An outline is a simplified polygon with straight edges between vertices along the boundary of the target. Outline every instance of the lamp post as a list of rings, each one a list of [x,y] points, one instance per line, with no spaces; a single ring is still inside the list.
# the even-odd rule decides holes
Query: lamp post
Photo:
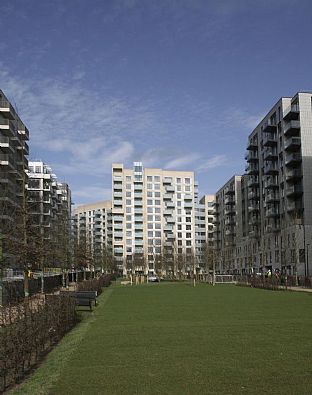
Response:
[[[307,253],[306,268],[306,274],[308,278],[309,276],[309,245],[311,244],[308,244],[306,245],[307,249]]]

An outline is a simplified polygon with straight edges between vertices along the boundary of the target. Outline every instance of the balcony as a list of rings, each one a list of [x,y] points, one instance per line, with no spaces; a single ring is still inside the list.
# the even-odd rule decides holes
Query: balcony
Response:
[[[264,149],[264,160],[269,160],[274,161],[272,160],[277,160],[278,154],[277,156],[277,151],[271,147],[266,147],[266,149]]]
[[[143,190],[143,185],[141,184],[134,184],[134,192],[142,192]]]
[[[232,206],[227,206],[224,210],[224,215],[226,215],[235,214],[236,212],[235,208]]]
[[[285,139],[285,143],[284,147],[286,151],[296,151],[300,148],[301,144],[301,138],[299,137],[292,137],[286,140]]]
[[[285,192],[287,197],[291,198],[295,198],[303,194],[303,190],[301,185],[293,185],[293,186],[286,188],[286,190]]]
[[[165,224],[164,226],[164,230],[165,232],[170,231],[174,230],[173,229],[173,225],[169,224]]]
[[[259,171],[258,164],[254,163],[250,163],[245,167],[246,173],[250,175],[254,175],[258,173]]]
[[[302,203],[300,201],[296,202],[298,201],[288,201],[287,204],[287,212],[300,211],[303,209]]]
[[[235,219],[231,217],[230,218],[226,218],[224,222],[226,224],[224,225],[230,226],[234,226],[236,223]]]
[[[245,158],[247,162],[251,162],[258,161],[258,155],[257,151],[247,151],[246,155],[245,153]]]
[[[166,178],[166,176],[163,180],[163,185],[170,185],[171,187],[172,180],[170,176],[170,178]]]
[[[0,113],[4,116],[9,119],[14,119],[16,115],[16,113],[13,107],[8,101],[4,99],[0,99]]]
[[[263,145],[266,146],[273,146],[277,144],[277,139],[276,134],[275,134],[268,133],[263,135]]]
[[[116,197],[122,197],[123,196],[122,192],[115,191],[117,192],[114,191],[113,195],[114,199]]]
[[[265,201],[266,203],[279,201],[280,199],[278,194],[273,193],[269,193],[265,198]]]
[[[300,121],[296,120],[293,120],[286,124],[284,130],[284,135],[287,136],[298,136],[300,129]]]
[[[263,126],[263,130],[262,128],[263,133],[272,133],[277,131],[277,125],[270,123],[272,122],[267,121]]]
[[[123,225],[121,224],[114,224],[114,231],[123,230]]]
[[[224,203],[227,204],[231,204],[229,205],[234,204],[235,204],[235,197],[231,196],[227,196],[227,194],[224,199]]]
[[[248,199],[253,200],[257,200],[259,199],[259,195],[258,191],[250,191],[248,194]]]
[[[143,198],[143,196],[141,192],[135,192],[134,195],[135,200],[136,198],[141,199]]]
[[[276,208],[270,208],[266,210],[266,217],[274,217],[279,216],[279,210]]]
[[[175,219],[172,217],[168,217],[167,219],[167,223],[170,224],[174,224],[175,223]]]
[[[248,211],[250,212],[254,212],[259,211],[260,208],[259,203],[250,203],[248,207]]]
[[[297,104],[293,104],[288,108],[286,109],[285,114],[283,118],[285,121],[298,120],[299,118],[299,114],[300,110],[299,109],[299,105]]]
[[[254,238],[258,238],[260,235],[259,230],[255,229],[254,229],[250,231],[249,232],[249,237]]]
[[[117,238],[122,238],[123,236],[123,232],[114,232],[114,237]]]
[[[173,210],[166,209],[163,211],[163,215],[166,216],[171,216],[173,214]]]
[[[175,235],[173,233],[169,233],[168,235],[167,233],[167,239],[170,240],[174,240],[175,239]]]
[[[175,190],[173,186],[172,185],[168,185],[169,186],[166,186],[165,190],[167,191],[165,192],[173,193]]]
[[[188,194],[185,194],[184,199],[186,201],[192,201],[193,198],[192,195]]]
[[[249,219],[249,224],[250,226],[254,226],[260,224],[260,218],[258,216],[254,215],[255,216],[251,216]]]
[[[134,213],[137,214],[143,214],[143,209],[141,208],[134,208]]]
[[[256,142],[249,140],[247,146],[247,150],[257,150],[258,148],[258,144]]]
[[[122,189],[122,184],[118,184],[114,183],[113,186],[114,191],[121,191]]]
[[[227,186],[226,188],[225,186],[224,193],[226,195],[231,195],[235,194],[235,190],[233,186]]]
[[[184,204],[184,208],[187,209],[192,209],[193,207],[193,203],[191,202],[185,202]]]
[[[143,224],[135,224],[134,228],[136,232],[138,230],[139,231],[143,230]]]
[[[114,220],[115,224],[117,222],[122,222],[123,220],[123,216],[114,215]]]
[[[288,154],[285,159],[285,165],[288,166],[297,166],[302,160],[302,158],[301,153],[290,153],[292,154]]]
[[[252,176],[250,177],[249,178],[247,182],[247,186],[250,188],[251,187],[255,187],[255,186],[259,185],[259,178],[257,177]]]
[[[301,178],[302,178],[302,173],[301,169],[294,169],[286,171],[286,181],[295,181]]]
[[[279,170],[277,164],[278,163],[271,162],[267,162],[269,163],[265,163],[264,168],[264,174],[269,174],[274,175],[272,174],[277,174]]]
[[[172,194],[165,193],[164,195],[163,193],[163,200],[171,200],[172,198]]]
[[[272,177],[270,177],[264,181],[264,187],[268,189],[271,188],[278,188],[279,186],[278,181]]]
[[[172,202],[168,202],[167,201],[166,206],[167,209],[172,208],[172,209],[175,208],[175,204]]]

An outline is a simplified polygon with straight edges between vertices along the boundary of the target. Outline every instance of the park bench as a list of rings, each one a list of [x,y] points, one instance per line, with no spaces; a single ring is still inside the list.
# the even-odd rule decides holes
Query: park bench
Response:
[[[126,285],[131,284],[131,281],[125,280],[123,281],[121,281],[120,284],[122,285]]]
[[[74,298],[79,301],[79,305],[84,306],[88,305],[92,306],[92,303],[93,301],[96,306],[97,304],[97,291],[61,291],[60,293],[64,295],[67,295]],[[88,302],[84,302],[84,300],[86,301]]]
[[[75,301],[77,306],[88,306],[92,312],[92,300],[87,298],[83,298],[75,297]]]

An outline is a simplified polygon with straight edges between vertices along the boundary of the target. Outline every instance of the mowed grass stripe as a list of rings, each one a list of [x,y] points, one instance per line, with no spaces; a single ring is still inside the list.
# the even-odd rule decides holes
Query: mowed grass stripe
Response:
[[[311,295],[298,293],[276,292],[223,285],[212,287],[208,285],[199,285],[194,288],[189,283],[173,284],[152,284],[127,287],[115,286],[111,297],[106,305],[99,305],[79,347],[71,356],[50,393],[63,394],[230,394],[238,393],[260,394],[312,394],[311,357],[312,353],[311,334]]]

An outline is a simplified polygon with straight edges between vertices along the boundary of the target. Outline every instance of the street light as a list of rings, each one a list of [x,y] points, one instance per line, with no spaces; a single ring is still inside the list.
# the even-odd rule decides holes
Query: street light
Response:
[[[309,277],[309,244],[306,245],[307,249],[307,256],[306,269],[307,277]]]

